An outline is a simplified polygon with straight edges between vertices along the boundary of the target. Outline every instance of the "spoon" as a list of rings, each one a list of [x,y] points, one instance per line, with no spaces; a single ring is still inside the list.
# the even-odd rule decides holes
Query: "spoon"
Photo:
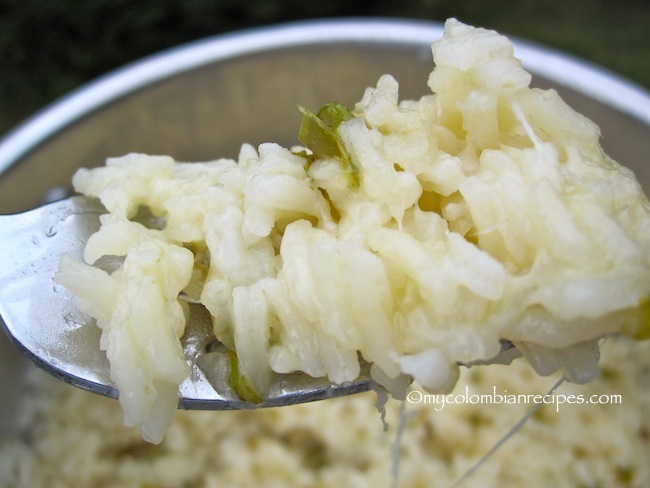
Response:
[[[92,319],[77,310],[72,294],[52,279],[59,266],[60,258],[64,253],[81,260],[88,237],[99,229],[99,216],[106,212],[100,202],[77,196],[14,215],[0,215],[0,314],[5,332],[20,349],[37,365],[60,380],[101,395],[115,398],[119,395],[110,378],[108,361],[99,344],[101,332]],[[281,406],[320,400],[367,391],[373,387],[368,364],[364,365],[358,379],[337,385],[324,378],[314,378],[302,373],[278,374],[273,378],[268,395],[261,404],[252,404],[241,400],[229,384],[227,354],[213,334],[209,313],[200,305],[190,303],[190,319],[181,340],[187,361],[191,366],[191,375],[179,386],[179,409],[227,410]],[[511,356],[512,343],[502,343],[502,355]],[[498,362],[498,357],[488,362]]]
[[[0,216],[0,314],[5,332],[20,349],[39,366],[60,380],[101,395],[117,398],[118,393],[109,376],[109,362],[99,346],[101,332],[92,319],[77,310],[73,296],[63,287],[52,281],[63,253],[80,260],[88,237],[99,229],[99,216],[106,211],[98,202],[81,197],[72,197],[21,214]],[[254,405],[241,400],[229,385],[226,357],[212,333],[209,314],[199,305],[191,304],[190,319],[182,342],[186,357],[192,368],[192,374],[179,387],[179,409],[222,410],[278,406],[307,402],[367,391],[371,386],[368,366],[355,381],[339,385],[331,383],[324,378],[313,378],[303,373],[276,376],[263,403]]]

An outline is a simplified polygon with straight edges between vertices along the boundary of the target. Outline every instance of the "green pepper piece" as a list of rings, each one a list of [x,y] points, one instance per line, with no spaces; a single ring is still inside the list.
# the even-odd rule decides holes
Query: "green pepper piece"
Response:
[[[299,141],[312,151],[317,158],[338,157],[346,167],[350,165],[350,159],[343,145],[343,143],[337,131],[338,126],[344,121],[352,118],[352,114],[346,106],[340,103],[333,102],[325,105],[315,114],[299,104],[298,108],[303,115],[303,118],[299,129],[298,136]]]
[[[262,403],[263,399],[259,395],[251,386],[245,376],[240,372],[238,364],[238,358],[235,351],[228,350],[227,355],[230,368],[229,375],[229,381],[232,387],[240,398],[242,400],[249,403],[258,404]]]
[[[317,117],[325,123],[331,130],[335,131],[342,122],[351,119],[353,116],[348,107],[343,104],[334,102],[323,105],[317,114]]]
[[[650,339],[650,299],[647,298],[640,300],[638,311],[637,326],[635,331],[633,337],[638,340],[645,340]]]

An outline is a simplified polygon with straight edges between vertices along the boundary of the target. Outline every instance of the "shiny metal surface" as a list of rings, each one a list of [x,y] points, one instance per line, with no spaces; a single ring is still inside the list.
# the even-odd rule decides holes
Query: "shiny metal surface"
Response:
[[[39,206],[51,188],[68,187],[72,175],[79,166],[102,166],[105,158],[135,151],[156,154],[168,154],[185,161],[235,156],[242,142],[259,143],[269,141],[293,144],[300,118],[296,104],[315,108],[332,99],[350,104],[359,99],[367,86],[374,85],[381,74],[391,72],[400,83],[402,98],[416,98],[427,92],[426,80],[432,68],[430,44],[442,34],[442,24],[399,20],[349,20],[299,23],[217,37],[164,52],[103,77],[45,109],[0,141],[0,214],[16,213]],[[605,71],[543,47],[516,40],[517,54],[534,76],[535,86],[555,88],[571,106],[601,125],[604,149],[615,159],[634,170],[647,193],[650,189],[650,97],[646,92]],[[24,374],[32,365],[0,334],[0,440],[12,432],[22,404],[29,401]],[[4,241],[0,246],[3,256],[11,252]]]
[[[101,389],[102,393],[114,396],[109,389],[100,386],[111,381],[105,374],[109,362],[99,348],[99,328],[86,326],[86,318],[77,311],[71,295],[52,281],[62,254],[67,253],[75,257],[81,257],[88,237],[99,228],[100,206],[78,198],[71,200],[65,200],[18,215],[0,217],[0,240],[3,244],[3,251],[0,255],[0,314],[5,332],[25,354],[49,372],[75,385],[90,389]]]
[[[116,398],[118,394],[111,381],[108,361],[100,346],[100,330],[91,318],[79,311],[71,294],[52,280],[63,254],[79,259],[83,259],[83,250],[88,239],[99,227],[99,216],[106,211],[99,203],[82,197],[72,197],[21,214],[0,216],[0,241],[5,244],[0,258],[0,314],[5,332],[29,359],[56,378],[94,393]],[[199,305],[191,306],[189,325],[182,340],[186,358],[193,366],[191,377],[180,385],[180,408],[215,410],[272,407],[325,399],[367,390],[370,386],[367,368],[359,378],[353,382],[337,385],[302,374],[277,375],[272,382],[269,395],[260,405],[242,402],[230,385],[228,360],[225,351],[211,345],[216,343],[209,314]]]

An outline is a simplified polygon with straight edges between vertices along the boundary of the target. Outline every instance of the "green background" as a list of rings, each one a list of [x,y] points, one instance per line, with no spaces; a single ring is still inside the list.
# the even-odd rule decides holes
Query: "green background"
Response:
[[[397,0],[378,2],[363,0],[286,0],[280,1],[258,0],[188,0],[182,1],[132,0],[0,0],[0,135],[52,101],[84,83],[126,63],[175,45],[213,35],[247,28],[303,19],[348,16],[397,17],[441,21],[450,16],[471,24],[490,28],[566,51],[614,71],[650,90],[650,0],[496,0],[492,1],[432,0]]]

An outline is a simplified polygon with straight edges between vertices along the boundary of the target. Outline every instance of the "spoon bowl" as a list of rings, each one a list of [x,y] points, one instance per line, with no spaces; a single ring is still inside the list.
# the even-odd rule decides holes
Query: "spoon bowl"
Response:
[[[99,202],[80,197],[72,197],[21,214],[0,216],[0,240],[4,246],[0,259],[0,313],[5,332],[24,353],[39,366],[60,380],[102,395],[117,398],[118,394],[110,377],[109,362],[100,347],[101,332],[92,319],[78,310],[73,296],[63,287],[52,280],[63,254],[82,259],[85,242],[99,227],[99,216],[106,212]],[[279,374],[274,377],[268,394],[262,403],[251,404],[240,399],[228,380],[229,369],[227,357],[212,332],[210,316],[200,304],[190,304],[190,318],[182,342],[187,361],[192,367],[192,374],[179,387],[179,407],[185,409],[224,410],[280,406],[326,399],[368,390],[371,386],[367,365],[355,381],[334,385],[323,378],[313,378],[303,373]]]

